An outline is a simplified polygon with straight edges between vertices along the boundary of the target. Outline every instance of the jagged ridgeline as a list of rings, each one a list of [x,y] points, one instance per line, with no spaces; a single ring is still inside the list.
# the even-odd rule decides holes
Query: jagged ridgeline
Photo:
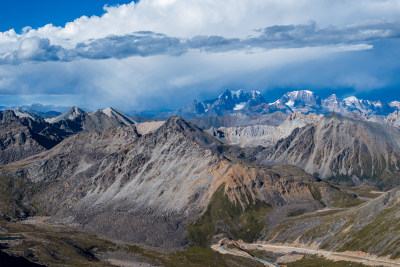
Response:
[[[343,182],[352,182],[356,184],[365,183],[376,185],[385,189],[392,188],[400,184],[400,130],[386,125],[352,119],[333,113],[302,128],[295,129],[289,136],[278,141],[271,152],[262,151],[257,157],[259,162],[263,164],[279,164],[286,163],[298,166],[310,173],[318,173],[320,178]]]
[[[320,182],[297,167],[285,166],[270,168],[252,163],[243,158],[245,153],[241,148],[223,144],[199,128],[177,117],[173,117],[155,131],[141,136],[134,125],[102,131],[81,132],[66,139],[52,149],[2,168],[2,177],[11,177],[16,182],[11,186],[21,194],[14,203],[21,209],[23,214],[6,214],[8,218],[28,216],[33,214],[50,215],[52,222],[78,226],[116,239],[160,246],[181,247],[189,244],[206,246],[219,234],[234,238],[241,238],[248,241],[256,240],[268,226],[266,215],[289,206],[310,211],[337,204],[337,199],[346,199],[350,202],[355,201],[353,197],[326,183]],[[32,193],[26,188],[35,188]]]

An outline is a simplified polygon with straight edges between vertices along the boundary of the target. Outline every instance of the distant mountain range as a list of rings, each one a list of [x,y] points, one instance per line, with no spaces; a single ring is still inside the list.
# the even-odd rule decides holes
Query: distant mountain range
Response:
[[[0,110],[10,109],[21,108],[27,111],[34,111],[43,113],[52,112],[57,112],[61,113],[65,111],[71,107],[66,106],[46,105],[44,105],[39,103],[35,103],[30,105],[14,106],[0,106]]]
[[[243,114],[251,116],[258,116],[278,111],[285,113],[289,113],[300,112],[304,114],[312,113],[323,114],[334,112],[344,115],[349,115],[359,117],[370,118],[374,116],[386,116],[400,109],[400,103],[396,101],[385,103],[381,101],[372,101],[360,99],[353,96],[341,99],[334,94],[325,99],[321,98],[313,92],[308,90],[294,91],[286,93],[279,99],[272,103],[268,103],[259,91],[254,91],[246,92],[242,90],[234,91],[227,90],[215,99],[202,101],[195,100],[173,112],[166,113],[159,115],[167,117],[173,115],[179,116],[185,118],[222,116],[232,114]]]
[[[186,105],[181,107],[174,111],[166,112],[161,112],[152,111],[147,113],[129,112],[130,115],[141,115],[136,117],[151,117],[158,120],[163,119],[167,119],[172,116],[177,116],[187,119],[201,117],[213,117],[230,115],[235,114],[241,114],[249,116],[259,116],[272,113],[278,111],[288,114],[298,112],[305,114],[311,113],[322,114],[326,114],[333,112],[359,119],[377,121],[381,121],[383,116],[391,115],[387,120],[391,125],[400,124],[396,119],[398,114],[395,112],[400,111],[400,101],[394,101],[387,103],[380,101],[373,101],[361,99],[352,96],[342,99],[333,94],[326,98],[322,98],[313,92],[308,90],[301,90],[288,92],[274,102],[268,103],[259,91],[254,90],[247,92],[241,89],[236,91],[227,90],[214,99],[201,101],[195,100]],[[34,117],[47,119],[55,117],[71,109],[71,107],[37,104],[13,107],[0,106],[0,110],[10,109],[23,111]]]

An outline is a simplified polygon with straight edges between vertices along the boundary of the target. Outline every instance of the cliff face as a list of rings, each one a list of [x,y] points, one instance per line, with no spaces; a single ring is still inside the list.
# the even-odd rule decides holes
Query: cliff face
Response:
[[[14,112],[10,110],[6,110],[5,112],[0,112],[0,165],[5,164],[19,160],[41,152],[52,147],[61,141],[63,139],[58,136],[54,129],[49,125],[43,121],[35,121],[29,118],[20,118],[16,116]]]
[[[272,165],[286,163],[298,166],[310,173],[318,173],[322,179],[332,178],[359,183],[364,181],[369,183],[378,185],[384,188],[393,187],[400,183],[398,178],[400,165],[400,131],[395,128],[375,123],[358,121],[335,114],[331,114],[322,118],[317,122],[295,130],[287,137],[279,140],[273,151],[263,151],[257,156],[260,163]]]

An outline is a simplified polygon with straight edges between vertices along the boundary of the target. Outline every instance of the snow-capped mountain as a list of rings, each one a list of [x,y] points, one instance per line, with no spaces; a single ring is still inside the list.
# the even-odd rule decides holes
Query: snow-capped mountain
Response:
[[[38,103],[32,103],[34,104],[19,106],[26,111],[30,111],[32,110],[45,113],[47,112],[56,111],[61,113],[64,112],[70,108],[71,107],[64,106],[46,105],[45,105]]]
[[[221,94],[216,99],[199,102],[195,100],[188,104],[173,112],[168,113],[162,115],[167,117],[173,115],[179,116],[185,118],[190,118],[200,116],[210,117],[213,116],[221,116],[230,114],[235,113],[243,113],[245,114],[251,112],[252,108],[264,103],[266,103],[265,100],[259,91],[254,91],[246,92],[241,89],[240,90],[234,91],[227,90]]]
[[[323,110],[327,110],[332,112],[341,113],[345,110],[344,104],[342,100],[338,98],[336,94],[332,94],[327,98],[322,100],[321,102],[321,106]]]
[[[367,116],[375,114],[378,115],[386,115],[392,111],[393,111],[393,108],[389,105],[378,100],[379,101],[372,101],[360,99],[354,96],[351,96],[344,99],[343,100],[344,105],[347,109],[347,111],[358,111]]]
[[[267,103],[261,93],[257,91],[246,92],[242,90],[234,91],[227,90],[218,96],[218,98],[211,100],[206,100],[201,102],[196,100],[174,112],[164,113],[164,117],[175,115],[185,118],[204,117],[213,117],[237,114],[241,114],[255,117],[279,111],[288,114],[296,112],[300,112],[304,114],[314,113],[319,114],[327,114],[334,112],[356,119],[372,121],[397,125],[394,121],[398,115],[392,112],[400,110],[400,102],[396,101],[385,103],[381,101],[374,101],[359,99],[352,95],[341,100],[337,95],[333,94],[324,99],[320,97],[313,92],[308,90],[299,90],[288,92],[273,103]],[[391,117],[387,117],[390,113]]]
[[[393,108],[399,109],[400,111],[400,101],[393,101],[389,103],[389,106]]]
[[[282,98],[278,100],[279,103],[287,106],[291,108],[293,112],[300,112],[305,113],[314,112],[320,109],[321,107],[321,101],[320,99],[315,93],[308,90],[302,90],[300,91],[295,91],[289,92],[282,96]]]

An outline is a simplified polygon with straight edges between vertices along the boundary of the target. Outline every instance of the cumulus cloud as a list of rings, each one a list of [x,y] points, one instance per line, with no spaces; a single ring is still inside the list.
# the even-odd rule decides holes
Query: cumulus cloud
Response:
[[[9,64],[15,64],[22,63],[28,61],[58,61],[62,59],[65,50],[59,45],[51,45],[49,39],[47,39],[36,37],[30,37],[22,40],[19,46],[18,50],[12,52],[6,53],[1,56],[0,63]]]

